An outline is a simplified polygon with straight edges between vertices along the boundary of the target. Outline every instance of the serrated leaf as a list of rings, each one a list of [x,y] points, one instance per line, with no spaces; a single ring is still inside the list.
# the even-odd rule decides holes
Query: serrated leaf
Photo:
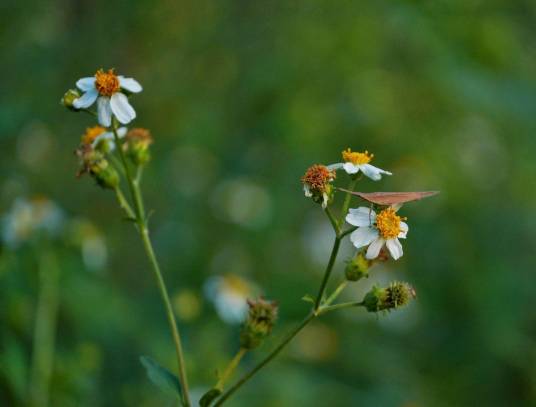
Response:
[[[167,393],[172,393],[178,396],[181,401],[182,399],[182,395],[180,383],[178,379],[174,374],[151,358],[146,356],[141,356],[140,361],[147,371],[147,375],[151,382],[152,382],[163,391]]]
[[[302,299],[303,301],[313,303],[314,305],[315,301],[314,299],[311,295],[307,294],[302,297]]]
[[[209,407],[211,402],[221,395],[222,391],[219,389],[213,388],[203,395],[199,402],[200,406],[201,407]]]

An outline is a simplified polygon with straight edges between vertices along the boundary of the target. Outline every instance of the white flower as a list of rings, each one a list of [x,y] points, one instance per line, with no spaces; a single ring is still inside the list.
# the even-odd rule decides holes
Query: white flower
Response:
[[[301,179],[305,196],[310,197],[316,202],[321,203],[323,209],[326,208],[329,200],[329,196],[333,190],[330,184],[335,178],[335,172],[324,165],[316,164],[309,168]]]
[[[368,246],[366,258],[371,259],[377,258],[384,243],[395,261],[403,255],[403,250],[399,238],[406,238],[408,230],[408,225],[403,221],[407,218],[402,218],[396,214],[398,207],[392,206],[383,210],[377,215],[371,208],[365,207],[361,207],[354,209],[350,209],[346,217],[346,221],[350,224],[359,227],[351,234],[350,239],[356,248]]]
[[[132,78],[127,78],[115,75],[112,68],[106,72],[101,69],[92,77],[86,77],[81,79],[76,82],[76,86],[83,92],[82,96],[73,101],[73,106],[78,109],[85,109],[97,102],[97,115],[99,123],[103,126],[108,127],[111,125],[112,113],[120,123],[126,124],[133,120],[136,116],[136,112],[130,104],[126,95],[122,91],[123,89],[129,92],[136,93],[141,92],[142,88],[140,84]]]
[[[114,134],[110,131],[106,131],[105,127],[97,126],[93,126],[95,127],[86,128],[86,133],[82,137],[82,143],[87,145],[91,145],[94,149],[102,142],[106,142],[106,151],[113,151],[115,148]],[[119,138],[124,138],[127,132],[127,127],[120,127],[117,132]]]
[[[328,168],[332,170],[337,170],[342,168],[349,174],[356,174],[360,171],[371,179],[376,181],[381,179],[382,174],[392,175],[392,173],[369,164],[374,156],[366,151],[363,153],[357,152],[353,152],[349,149],[342,152],[342,158],[346,162],[329,165]]]

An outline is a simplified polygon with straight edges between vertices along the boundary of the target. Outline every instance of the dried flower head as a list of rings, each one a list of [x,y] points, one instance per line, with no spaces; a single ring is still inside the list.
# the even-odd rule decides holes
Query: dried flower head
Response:
[[[321,203],[323,208],[325,208],[334,191],[331,183],[336,177],[336,172],[321,164],[315,164],[307,169],[306,173],[302,176],[301,181],[303,185],[305,196],[312,197],[315,202]]]
[[[255,300],[246,300],[249,308],[247,318],[242,328],[240,336],[240,341],[241,347],[248,349],[252,349],[260,345],[263,339],[269,335],[277,318],[278,306],[276,302],[266,300],[262,298]]]

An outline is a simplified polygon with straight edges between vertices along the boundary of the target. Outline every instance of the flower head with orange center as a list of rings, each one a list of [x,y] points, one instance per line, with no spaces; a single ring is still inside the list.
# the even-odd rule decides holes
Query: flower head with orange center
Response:
[[[106,132],[106,129],[100,126],[94,126],[92,127],[86,128],[86,131],[84,135],[82,135],[81,139],[82,143],[87,144],[93,144],[97,137]]]
[[[84,93],[72,101],[72,107],[78,110],[83,109],[87,109],[96,102],[97,106],[97,115],[100,126],[109,127],[112,122],[112,116],[115,116],[120,123],[126,124],[133,120],[136,116],[136,112],[130,104],[127,95],[123,92],[136,93],[141,92],[142,88],[140,84],[132,78],[127,78],[120,75],[116,75],[113,69],[105,70],[99,69],[94,76],[82,78],[76,82],[76,86]]]
[[[350,209],[345,221],[358,228],[351,234],[350,239],[356,248],[368,246],[366,254],[366,258],[370,260],[378,257],[383,246],[386,246],[393,259],[398,260],[403,254],[403,250],[399,238],[406,238],[409,227],[405,222],[406,218],[400,217],[397,213],[398,207],[391,206],[377,213],[371,208],[363,207]]]
[[[315,202],[321,202],[324,209],[327,205],[328,201],[333,192],[333,188],[331,182],[336,178],[336,172],[321,164],[315,164],[309,168],[301,179],[306,197],[312,197]]]
[[[106,72],[102,69],[98,70],[95,75],[95,87],[100,95],[109,97],[120,90],[120,86],[119,79],[112,68]]]
[[[344,162],[330,165],[328,168],[335,170],[342,168],[350,175],[355,175],[360,171],[372,180],[380,180],[383,174],[392,175],[392,173],[371,165],[370,162],[374,156],[374,155],[365,150],[364,152],[354,152],[349,148],[342,152],[342,158]]]

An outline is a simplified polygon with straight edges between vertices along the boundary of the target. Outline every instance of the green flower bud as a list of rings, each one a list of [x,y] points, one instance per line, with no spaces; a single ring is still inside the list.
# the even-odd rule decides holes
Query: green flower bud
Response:
[[[267,301],[262,298],[255,300],[247,300],[249,308],[247,319],[242,327],[240,335],[240,346],[245,349],[251,350],[259,346],[266,337],[270,334],[277,317],[278,307],[276,302]]]
[[[151,157],[149,147],[153,142],[153,140],[149,130],[141,128],[133,128],[127,133],[123,147],[126,155],[136,166],[143,165],[150,161]]]
[[[81,96],[78,90],[74,89],[69,89],[64,95],[61,100],[60,103],[64,106],[70,110],[74,111],[78,111],[80,109],[75,108],[73,105],[74,100],[75,100],[81,97]]]
[[[364,305],[368,312],[388,311],[408,304],[410,300],[416,297],[415,291],[409,284],[401,282],[394,282],[385,288],[374,286],[371,291],[367,293],[363,301]]]
[[[368,270],[373,261],[371,261],[366,259],[362,251],[360,251],[348,263],[345,269],[345,275],[347,280],[352,281],[357,281],[364,277],[368,278],[369,274]]]
[[[86,173],[90,174],[96,181],[98,185],[104,188],[115,189],[119,184],[120,178],[117,172],[104,157],[104,154],[100,151],[93,149],[90,145],[82,144],[76,152],[81,162],[81,168],[77,174],[78,177]]]

